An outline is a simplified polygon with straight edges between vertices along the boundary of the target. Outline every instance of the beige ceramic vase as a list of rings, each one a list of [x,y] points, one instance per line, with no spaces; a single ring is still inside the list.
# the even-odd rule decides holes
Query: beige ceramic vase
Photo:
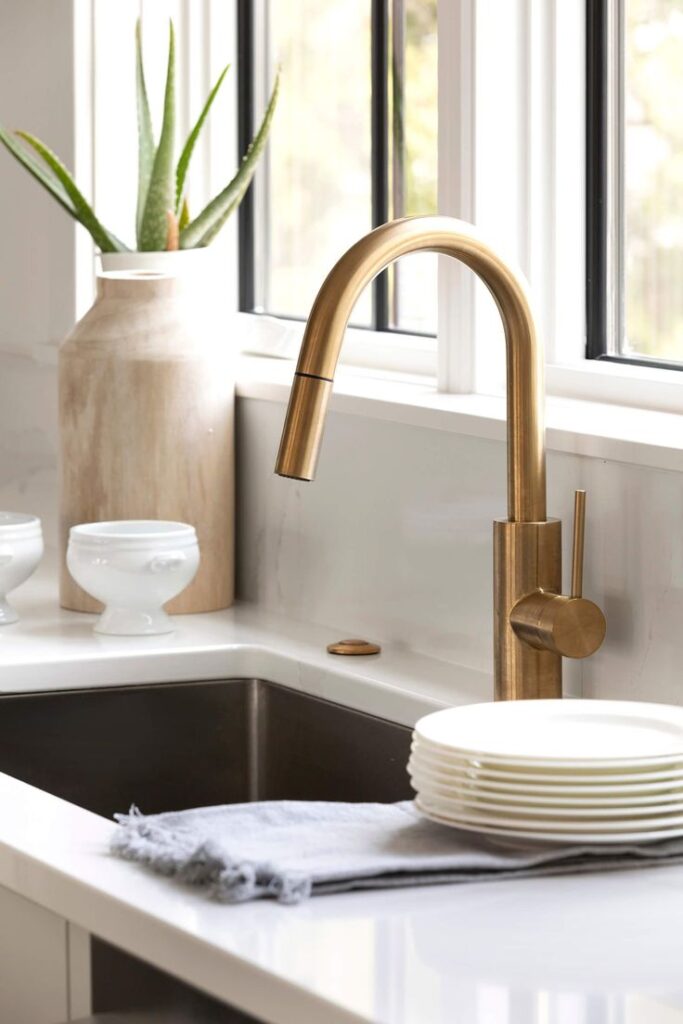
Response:
[[[59,408],[61,451],[61,606],[78,611],[98,611],[102,607],[76,584],[66,568],[65,557],[69,529],[74,524],[123,519],[160,519],[187,522],[196,527],[201,553],[200,568],[192,584],[166,607],[171,613],[200,612],[224,608],[232,604],[234,589],[234,364],[224,339],[216,338],[215,317],[208,316],[207,305],[197,301],[196,284],[169,274],[133,270],[100,275],[95,303],[62,344],[59,356]]]

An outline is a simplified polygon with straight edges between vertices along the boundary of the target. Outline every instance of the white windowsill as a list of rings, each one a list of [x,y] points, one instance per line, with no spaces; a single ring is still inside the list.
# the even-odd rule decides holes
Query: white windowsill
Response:
[[[683,471],[683,416],[675,413],[634,408],[600,402],[548,396],[546,400],[547,446],[550,450],[668,470]],[[501,441],[505,440],[505,400],[498,396],[444,394],[437,391],[433,382],[398,374],[388,375],[343,366],[338,369],[330,408],[334,411]],[[242,356],[238,366],[237,391],[238,397],[285,403],[288,398],[294,367],[293,361],[259,356]]]
[[[683,415],[676,412],[641,408],[602,401],[547,395],[546,400],[546,437],[548,450],[557,451],[661,469],[683,471]],[[339,365],[330,407],[334,411],[501,441],[505,440],[505,402],[503,397],[479,394],[452,394],[437,392],[433,378]],[[266,356],[242,355],[239,359],[237,370],[237,393],[239,397],[286,403],[295,367],[293,360]],[[52,345],[37,345],[25,350],[10,351],[6,347],[0,355],[55,367],[58,350]],[[588,369],[571,371],[577,386],[590,392],[590,381],[597,376]],[[636,367],[618,368],[621,376],[632,372],[631,389],[637,388]],[[551,385],[558,368],[549,367],[546,374]],[[681,386],[677,381],[671,387],[678,391]]]

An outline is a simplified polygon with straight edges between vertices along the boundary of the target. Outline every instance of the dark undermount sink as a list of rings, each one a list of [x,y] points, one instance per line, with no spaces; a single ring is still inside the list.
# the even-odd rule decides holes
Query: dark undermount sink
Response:
[[[260,680],[228,680],[0,696],[0,770],[107,818],[135,803],[146,813],[231,802],[267,799],[394,801],[412,796],[406,770],[410,741],[409,728]],[[221,1004],[93,936],[92,945],[93,1012],[98,1014],[140,1012],[173,1014],[173,1020],[234,1024],[253,1020],[242,1013]]]

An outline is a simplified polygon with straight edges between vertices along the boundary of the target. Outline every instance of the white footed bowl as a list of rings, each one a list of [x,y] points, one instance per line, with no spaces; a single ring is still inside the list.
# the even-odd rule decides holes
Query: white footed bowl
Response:
[[[71,528],[67,553],[67,566],[75,581],[87,592],[106,606],[94,629],[99,633],[118,635],[155,635],[173,632],[174,624],[162,606],[185,589],[197,572],[200,555],[195,529],[188,524],[153,520],[124,520],[78,525]]]
[[[32,515],[0,511],[0,626],[18,621],[19,617],[16,611],[7,601],[6,595],[21,585],[33,574],[43,555],[43,539],[40,519]]]

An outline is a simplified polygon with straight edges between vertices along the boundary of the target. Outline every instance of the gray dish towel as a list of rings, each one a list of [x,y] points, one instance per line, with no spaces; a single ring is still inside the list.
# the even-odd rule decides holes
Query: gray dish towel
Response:
[[[683,839],[613,845],[567,845],[487,837],[434,823],[421,816],[410,801],[389,804],[277,801],[218,806],[146,816],[133,807],[128,815],[116,815],[120,827],[115,832],[110,849],[117,855],[146,865],[156,872],[202,888],[221,901],[235,903],[269,896],[290,905],[310,896],[359,889],[386,888],[604,870],[683,862]]]

